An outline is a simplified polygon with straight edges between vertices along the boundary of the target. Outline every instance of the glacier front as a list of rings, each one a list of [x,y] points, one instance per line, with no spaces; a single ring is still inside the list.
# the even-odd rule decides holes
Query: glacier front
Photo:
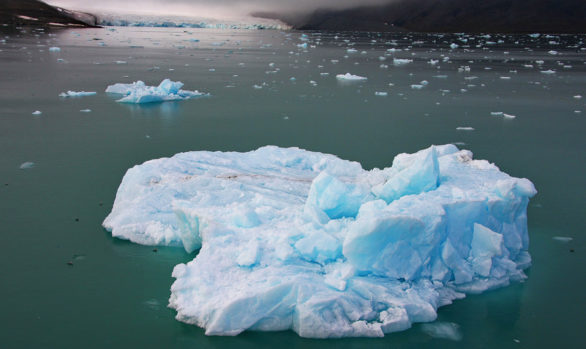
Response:
[[[471,293],[478,293],[525,279],[524,269],[530,265],[526,211],[529,198],[537,193],[530,180],[511,177],[486,160],[473,160],[471,152],[452,145],[443,145],[396,156],[391,168],[364,170],[359,163],[343,160],[334,156],[292,148],[268,146],[247,153],[225,152],[186,152],[172,157],[148,161],[127,171],[118,190],[112,211],[102,225],[116,237],[147,245],[183,246],[187,252],[200,251],[190,263],[176,265],[172,275],[176,279],[171,288],[170,307],[176,309],[178,320],[205,328],[207,335],[236,335],[246,330],[274,331],[291,329],[301,336],[319,338],[358,336],[381,337],[386,333],[405,330],[413,323],[435,321],[437,308]]]

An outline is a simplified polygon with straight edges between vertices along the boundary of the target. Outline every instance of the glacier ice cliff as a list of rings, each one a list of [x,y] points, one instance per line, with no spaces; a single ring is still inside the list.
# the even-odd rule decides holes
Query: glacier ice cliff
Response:
[[[141,80],[128,84],[118,83],[107,87],[105,91],[107,93],[122,95],[123,97],[116,102],[136,104],[153,103],[190,99],[198,97],[207,96],[208,94],[196,91],[181,90],[184,84],[180,81],[175,82],[165,78],[158,86],[148,86]]]
[[[436,319],[438,308],[470,293],[478,293],[525,279],[524,269],[530,265],[526,211],[529,198],[537,193],[530,180],[511,177],[486,160],[473,160],[472,153],[448,144],[396,156],[391,168],[364,170],[359,163],[343,160],[334,156],[292,148],[265,147],[246,153],[224,152],[186,152],[172,157],[148,161],[127,171],[118,190],[112,211],[102,225],[116,237],[147,245],[183,246],[187,252],[200,251],[190,263],[176,265],[172,275],[176,279],[171,288],[170,306],[176,310],[178,320],[205,328],[207,335],[236,335],[246,330],[273,331],[291,329],[301,336],[318,338],[360,336],[380,337],[387,333],[408,329],[413,322],[429,322]]]

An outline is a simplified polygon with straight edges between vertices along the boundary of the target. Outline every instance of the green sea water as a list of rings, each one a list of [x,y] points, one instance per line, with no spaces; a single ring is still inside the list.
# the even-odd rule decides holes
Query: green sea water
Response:
[[[323,348],[579,348],[585,343],[586,287],[585,201],[586,145],[586,36],[555,36],[533,39],[526,35],[482,37],[471,36],[466,44],[453,35],[350,33],[308,33],[308,49],[299,47],[301,34],[296,32],[162,28],[69,29],[51,33],[28,30],[2,34],[0,45],[0,251],[1,279],[0,348],[100,348],[111,347],[218,348],[244,347]],[[439,310],[438,321],[459,324],[461,341],[431,337],[417,323],[412,329],[377,339],[308,340],[291,332],[247,332],[235,337],[207,337],[202,329],[176,321],[174,310],[167,308],[173,266],[196,257],[178,248],[142,246],[112,238],[100,225],[112,207],[118,185],[127,169],[148,160],[190,150],[249,151],[264,145],[294,146],[361,162],[364,168],[389,167],[395,154],[452,142],[495,164],[512,176],[530,178],[540,193],[529,203],[530,252],[534,261],[525,282],[479,295],[471,295]],[[165,78],[182,81],[185,89],[211,93],[209,98],[140,106],[120,104],[103,92],[109,84],[142,80],[154,86]],[[334,75],[348,73],[369,77],[364,83],[340,84]],[[96,91],[98,95],[80,98],[61,98],[57,94],[67,91]],[[394,66],[392,57],[413,59],[406,66]],[[513,120],[490,114],[498,111],[517,116]],[[33,168],[20,169],[24,162],[34,162]],[[572,237],[570,242],[556,241],[555,237]],[[61,52],[48,52],[51,46],[61,47]],[[428,81],[422,90],[410,87]],[[460,131],[456,127],[472,127],[474,131]],[[451,42],[459,42],[460,48],[450,49]],[[388,92],[387,97],[375,96],[375,92]]]

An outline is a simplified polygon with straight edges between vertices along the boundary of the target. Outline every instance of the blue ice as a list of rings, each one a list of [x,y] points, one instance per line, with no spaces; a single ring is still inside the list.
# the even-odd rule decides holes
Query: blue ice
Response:
[[[209,95],[198,91],[181,90],[184,84],[181,82],[175,82],[165,78],[158,86],[147,86],[143,81],[139,81],[128,84],[119,83],[108,86],[105,92],[113,94],[122,95],[122,98],[117,100],[117,102],[135,104],[154,103],[158,103],[166,101],[173,101],[190,99]]]
[[[405,330],[413,323],[435,321],[438,308],[466,295],[500,287],[526,278],[524,271],[531,263],[526,212],[529,199],[537,193],[530,180],[511,177],[486,160],[474,160],[471,152],[451,145],[429,147],[413,154],[398,154],[389,168],[364,170],[359,163],[343,160],[334,156],[294,148],[264,147],[247,153],[225,152],[186,152],[172,157],[148,161],[127,171],[118,190],[112,211],[102,224],[116,237],[147,245],[181,246],[188,252],[199,251],[192,261],[174,267],[169,305],[176,310],[178,320],[205,328],[207,335],[236,335],[246,330],[276,331],[290,329],[305,337],[321,338],[366,336],[381,337],[386,333]],[[176,84],[165,84],[160,88],[178,92]],[[431,333],[447,331],[429,326]]]

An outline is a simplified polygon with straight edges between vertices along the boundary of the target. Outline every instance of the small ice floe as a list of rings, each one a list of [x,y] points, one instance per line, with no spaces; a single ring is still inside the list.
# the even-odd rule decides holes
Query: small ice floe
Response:
[[[472,69],[468,66],[461,66],[458,68],[458,72],[462,73],[463,72],[470,72],[471,70]]]
[[[337,79],[341,81],[364,81],[368,79],[369,78],[361,76],[350,74],[351,73],[348,73],[344,74],[340,74],[336,75],[336,79]]]
[[[116,64],[127,64],[127,61],[117,60],[119,61],[115,61]]]
[[[57,47],[50,47],[49,50],[49,52],[60,52],[61,50],[61,48]]]
[[[395,58],[393,59],[393,63],[395,66],[399,66],[408,64],[413,62],[413,60],[411,59],[403,59]]]
[[[421,328],[423,332],[432,337],[437,338],[446,339],[456,341],[461,341],[462,337],[459,324],[448,322],[435,322],[433,323],[427,323],[422,325]]]
[[[96,95],[97,94],[96,92],[76,91],[66,91],[68,92],[63,92],[59,94],[59,97],[67,98],[68,97],[80,97]]]
[[[424,87],[424,85],[420,84],[412,84],[411,87],[411,89],[417,89],[415,90],[423,89]]]
[[[553,55],[558,55],[558,52],[554,50],[550,50],[549,52],[548,50],[548,54]]]
[[[384,97],[388,96],[388,93],[386,92],[382,92],[376,91],[375,94],[375,96],[379,96]]]
[[[509,80],[512,78],[508,76],[500,76],[500,79],[503,80]]]
[[[450,46],[451,49],[455,49],[459,47],[459,45],[454,43],[453,42]]]
[[[196,91],[181,90],[181,86],[185,85],[181,82],[175,82],[165,78],[158,86],[147,86],[143,81],[139,81],[128,84],[119,83],[108,86],[105,92],[125,96],[116,102],[137,104],[150,103],[154,103],[168,101],[185,100],[209,95],[209,94]]]
[[[576,95],[572,97],[575,99],[580,99],[583,97],[580,95]]]
[[[557,236],[553,236],[552,239],[560,242],[567,243],[573,240],[573,238],[571,237]]]
[[[28,161],[23,163],[18,167],[21,169],[30,169],[34,167],[36,163]]]
[[[349,49],[347,49],[346,52],[349,53],[357,53],[358,51],[358,50],[351,48]]]
[[[472,127],[456,127],[456,130],[461,131],[473,131],[476,130]]]
[[[80,111],[80,112],[85,113],[90,113],[91,111],[91,109],[83,109],[81,110]]]
[[[539,71],[543,74],[552,75],[550,74],[555,74],[556,72],[556,71],[549,69],[551,70]]]
[[[438,62],[439,64],[439,60],[435,60],[431,59],[428,61],[428,64],[432,65],[436,65]]]
[[[504,113],[502,112],[490,112],[490,115],[495,116],[503,116]]]
[[[504,118],[508,119],[512,119],[516,118],[516,115],[508,114],[504,113],[502,114]]]
[[[40,115],[43,113],[41,111],[37,110],[33,112],[32,115]]]

